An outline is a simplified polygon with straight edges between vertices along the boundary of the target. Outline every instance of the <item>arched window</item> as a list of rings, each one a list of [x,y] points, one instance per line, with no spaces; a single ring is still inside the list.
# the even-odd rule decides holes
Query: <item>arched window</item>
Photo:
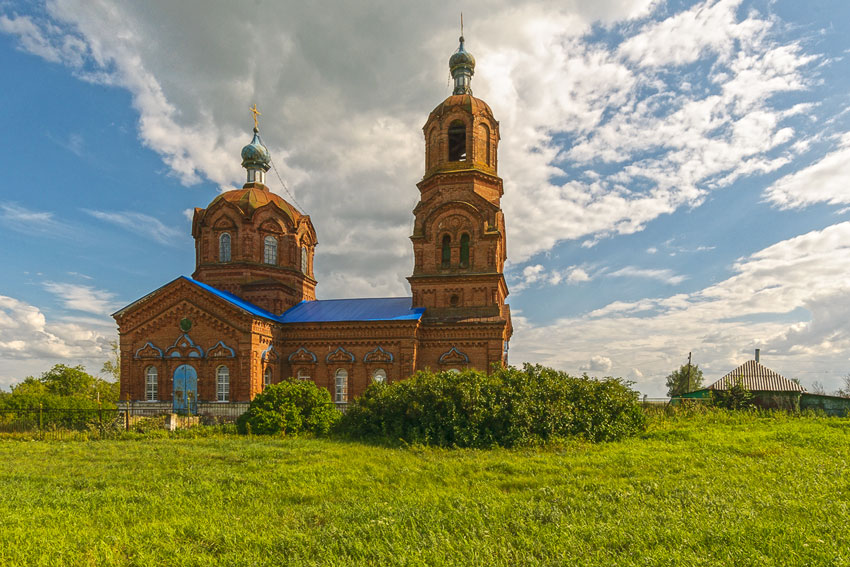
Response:
[[[230,234],[225,232],[219,236],[219,262],[231,262],[231,238]]]
[[[217,402],[225,402],[229,401],[230,384],[229,375],[229,369],[224,365],[218,367],[216,372],[217,384]]]
[[[445,235],[442,240],[442,244],[441,263],[443,268],[447,268],[450,266],[451,258],[451,238],[449,235]]]
[[[149,366],[146,370],[145,377],[146,375],[145,386],[145,397],[146,401],[158,401],[158,372],[155,366]]]
[[[467,268],[469,265],[469,250],[470,238],[468,234],[464,233],[461,237],[460,244],[460,264],[462,268]]]
[[[308,274],[308,250],[306,245],[301,248],[301,265],[302,273],[306,275]]]
[[[310,380],[311,378],[309,371],[305,369],[299,369],[297,373],[297,378],[300,380]]]
[[[377,383],[385,383],[387,379],[387,375],[385,370],[381,368],[374,370],[372,377],[373,381]]]
[[[277,239],[273,236],[266,236],[264,239],[264,263],[268,264],[277,265]]]
[[[466,142],[466,126],[461,120],[455,120],[450,124],[448,132],[448,146],[449,152],[448,161],[466,161],[467,157]]]
[[[335,402],[339,403],[343,403],[347,402],[348,388],[348,372],[344,369],[340,369],[336,371],[335,378]]]
[[[267,367],[264,372],[264,380],[263,387],[264,389],[272,384],[272,369],[271,367]]]

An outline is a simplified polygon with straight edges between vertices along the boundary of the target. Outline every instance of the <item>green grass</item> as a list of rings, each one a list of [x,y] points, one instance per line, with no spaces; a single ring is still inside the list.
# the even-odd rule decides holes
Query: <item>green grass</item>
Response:
[[[329,440],[221,437],[96,441],[0,441],[0,565],[733,565],[850,565],[850,419],[720,414],[681,419],[655,418],[646,434],[628,441],[595,445],[577,443],[530,450],[450,450],[415,447],[394,449]]]

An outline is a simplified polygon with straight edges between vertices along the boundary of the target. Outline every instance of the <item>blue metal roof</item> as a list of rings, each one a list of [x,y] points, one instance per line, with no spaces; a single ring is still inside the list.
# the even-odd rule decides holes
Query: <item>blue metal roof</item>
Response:
[[[181,276],[181,278],[223,299],[252,314],[272,320],[279,321],[279,317],[253,304],[242,299],[235,295],[225,291],[220,290],[209,285],[185,276]]]
[[[358,321],[419,320],[424,312],[424,308],[411,308],[412,297],[388,298],[365,298],[303,301],[278,316],[242,299],[235,295],[182,275],[181,278],[217,296],[254,315],[282,323]]]
[[[412,308],[412,297],[401,297],[399,298],[367,298],[324,300],[304,301],[286,311],[278,320],[284,323],[355,321],[419,320],[424,312],[424,308]]]

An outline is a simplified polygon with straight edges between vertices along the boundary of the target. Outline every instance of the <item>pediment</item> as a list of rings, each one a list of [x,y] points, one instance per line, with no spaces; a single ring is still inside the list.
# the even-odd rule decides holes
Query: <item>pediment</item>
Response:
[[[393,362],[394,358],[392,353],[386,351],[381,347],[379,346],[364,355],[364,362],[369,363],[389,363]]]
[[[342,347],[338,347],[336,350],[328,354],[326,358],[326,362],[331,363],[351,363],[355,362],[355,357],[353,354]]]
[[[208,358],[236,358],[235,350],[227,345],[222,341],[218,341],[214,346],[207,350],[206,354]]]
[[[439,359],[439,364],[450,365],[460,365],[469,363],[469,359],[467,355],[453,346],[450,350],[442,354]]]
[[[317,362],[317,358],[315,354],[303,347],[299,347],[297,350],[290,354],[288,358],[288,362],[295,364],[313,364]]]
[[[279,361],[279,356],[276,350],[273,345],[269,345],[261,354],[261,361],[273,363]]]
[[[159,359],[163,358],[164,354],[162,349],[156,346],[151,342],[149,341],[135,352],[134,358],[139,359]]]

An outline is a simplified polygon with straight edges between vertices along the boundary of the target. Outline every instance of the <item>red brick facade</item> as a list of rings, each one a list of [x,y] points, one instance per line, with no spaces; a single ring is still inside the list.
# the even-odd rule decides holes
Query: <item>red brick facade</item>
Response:
[[[504,190],[497,172],[499,126],[487,104],[468,93],[450,96],[430,114],[425,126],[425,174],[418,187],[422,198],[414,210],[415,224],[412,236],[415,264],[410,280],[412,317],[369,320],[325,320],[290,322],[280,315],[303,301],[315,301],[313,259],[317,238],[310,219],[256,180],[216,197],[206,209],[195,209],[192,232],[196,245],[196,268],[192,279],[179,278],[114,314],[120,333],[122,400],[172,400],[175,370],[189,367],[197,374],[197,399],[204,401],[247,401],[263,389],[265,381],[276,382],[289,376],[309,379],[328,389],[339,402],[360,395],[374,378],[398,381],[421,369],[443,370],[469,368],[488,370],[493,364],[506,364],[507,347],[512,331],[503,269],[506,256],[505,220],[499,203]]]

